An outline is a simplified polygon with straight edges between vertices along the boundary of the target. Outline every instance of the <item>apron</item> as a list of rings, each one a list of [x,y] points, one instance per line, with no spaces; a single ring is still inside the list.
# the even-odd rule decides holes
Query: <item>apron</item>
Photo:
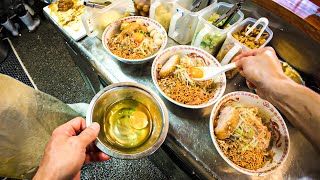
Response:
[[[46,144],[49,140],[54,128],[80,115],[73,110],[68,105],[53,97],[40,91],[34,89],[8,76],[0,74],[0,164],[0,177],[6,177],[22,179],[27,178],[29,179],[33,177],[41,161],[45,148]]]

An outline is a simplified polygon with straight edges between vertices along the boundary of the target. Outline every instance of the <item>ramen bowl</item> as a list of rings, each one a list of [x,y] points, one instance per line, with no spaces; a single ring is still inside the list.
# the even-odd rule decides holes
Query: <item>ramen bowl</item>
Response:
[[[103,89],[95,95],[90,104],[87,113],[86,122],[87,126],[94,122],[100,123],[100,131],[95,143],[98,148],[103,152],[113,157],[123,159],[138,159],[150,155],[158,149],[164,141],[168,132],[169,122],[167,109],[159,96],[146,86],[140,84],[128,82],[123,82],[110,85]],[[140,116],[138,117],[147,118],[147,124],[136,121],[140,118],[133,119],[135,112],[144,112],[145,116],[138,115]]]
[[[217,67],[221,66],[219,62],[211,55],[203,50],[199,48],[183,45],[175,46],[168,48],[164,50],[158,54],[153,62],[151,71],[152,77],[153,82],[157,89],[166,99],[175,104],[182,107],[187,108],[195,109],[204,108],[214,104],[223,94],[226,88],[226,78],[224,73],[221,74],[213,78],[213,82],[215,83],[215,88],[214,92],[210,97],[208,101],[200,104],[184,104],[175,100],[165,93],[161,88],[158,81],[159,77],[158,69],[159,65],[163,66],[172,56],[176,55],[180,55],[181,57],[185,55],[193,54],[195,57],[200,58],[204,61],[206,66],[210,66]],[[189,87],[185,87],[184,91],[188,91]],[[181,96],[189,96],[184,94]]]
[[[215,104],[212,110],[209,123],[210,133],[213,142],[216,149],[222,158],[232,167],[240,172],[248,175],[257,176],[264,176],[269,174],[277,170],[285,161],[288,155],[289,151],[289,145],[290,143],[288,130],[284,121],[281,115],[273,105],[267,101],[262,99],[255,94],[247,92],[241,91],[236,91],[225,95]],[[226,106],[226,103],[230,103],[233,105],[241,105],[245,107],[257,107],[259,112],[258,114],[261,115],[263,121],[268,128],[271,132],[271,139],[269,147],[274,154],[272,162],[268,161],[264,166],[256,170],[252,170],[247,168],[241,167],[230,160],[224,153],[220,147],[218,143],[215,131],[215,126],[216,120],[219,115],[221,109]]]
[[[163,27],[162,25],[152,19],[146,17],[138,16],[130,16],[118,20],[109,25],[105,30],[102,36],[102,40],[103,46],[108,53],[114,58],[122,62],[129,64],[140,64],[145,63],[151,60],[152,59],[160,52],[166,47],[167,41],[167,35],[166,31]],[[108,44],[111,38],[112,37],[117,34],[120,33],[120,27],[123,22],[136,22],[137,20],[141,21],[153,27],[156,32],[159,33],[160,37],[161,37],[162,43],[160,47],[157,52],[150,56],[146,57],[142,59],[127,59],[119,56],[113,53],[110,49],[109,44]]]

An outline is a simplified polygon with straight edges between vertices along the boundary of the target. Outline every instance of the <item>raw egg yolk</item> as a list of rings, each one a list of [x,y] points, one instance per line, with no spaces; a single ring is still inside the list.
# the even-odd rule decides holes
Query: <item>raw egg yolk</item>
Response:
[[[192,78],[202,78],[204,75],[203,71],[201,69],[194,67],[190,67],[188,70],[189,76]]]
[[[148,119],[146,114],[140,111],[137,111],[133,112],[130,116],[129,121],[131,126],[135,129],[141,129],[145,128],[148,124]]]

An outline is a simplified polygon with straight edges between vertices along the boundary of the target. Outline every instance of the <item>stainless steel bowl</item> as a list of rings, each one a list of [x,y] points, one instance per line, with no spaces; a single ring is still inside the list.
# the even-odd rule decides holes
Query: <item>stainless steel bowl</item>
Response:
[[[149,88],[143,85],[135,83],[129,82],[123,82],[110,85],[105,88],[96,94],[92,100],[89,106],[87,113],[87,117],[86,122],[87,126],[94,122],[98,122],[100,125],[100,132],[97,139],[95,143],[98,148],[105,153],[113,157],[123,159],[136,159],[144,157],[149,155],[156,151],[161,145],[164,141],[166,137],[168,131],[169,123],[168,113],[166,108],[163,102],[160,97]],[[131,99],[139,102],[146,106],[150,112],[153,126],[150,134],[146,140],[140,145],[136,147],[132,148],[123,148],[116,146],[111,142],[107,138],[106,133],[103,127],[106,125],[105,120],[105,115],[109,106],[123,99]]]

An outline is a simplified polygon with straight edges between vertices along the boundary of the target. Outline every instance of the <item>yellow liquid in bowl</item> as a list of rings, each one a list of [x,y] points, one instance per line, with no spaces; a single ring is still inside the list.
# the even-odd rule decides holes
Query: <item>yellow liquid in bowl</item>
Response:
[[[131,148],[136,147],[144,143],[148,138],[150,134],[152,129],[152,125],[151,116],[149,110],[142,104],[137,101],[130,99],[125,99],[117,102],[113,104],[107,109],[105,117],[104,129],[106,133],[107,139],[110,143],[119,147],[126,148]]]

